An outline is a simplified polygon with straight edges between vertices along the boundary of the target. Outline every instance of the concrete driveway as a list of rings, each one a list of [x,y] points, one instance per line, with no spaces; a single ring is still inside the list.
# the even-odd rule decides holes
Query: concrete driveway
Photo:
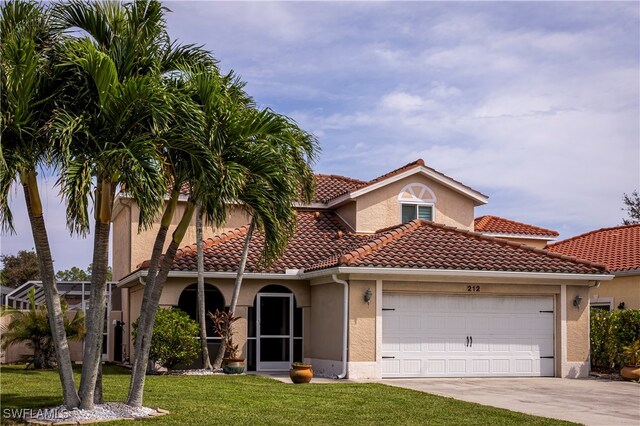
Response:
[[[565,420],[590,425],[640,425],[640,385],[636,383],[590,379],[526,378],[466,378],[462,379],[387,379],[380,381],[386,385],[397,386],[453,398],[540,416]]]

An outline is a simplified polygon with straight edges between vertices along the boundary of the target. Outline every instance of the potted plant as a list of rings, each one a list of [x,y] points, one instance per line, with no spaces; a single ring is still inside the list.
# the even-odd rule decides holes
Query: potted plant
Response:
[[[242,317],[235,317],[233,312],[223,312],[216,310],[215,315],[209,312],[208,314],[213,321],[216,332],[220,335],[222,344],[225,345],[225,354],[222,367],[225,374],[240,374],[244,372],[244,359],[240,357],[238,347],[238,345],[233,342],[233,323]]]
[[[290,378],[294,384],[309,383],[313,376],[313,372],[312,365],[299,362],[295,362],[291,364],[290,374]]]
[[[625,363],[620,373],[623,378],[627,380],[640,380],[640,340],[633,341],[629,346],[623,347],[622,353]]]

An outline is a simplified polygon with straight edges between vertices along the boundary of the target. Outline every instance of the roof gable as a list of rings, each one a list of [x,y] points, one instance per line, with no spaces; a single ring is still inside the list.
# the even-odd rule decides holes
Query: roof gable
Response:
[[[350,199],[353,199],[384,186],[418,173],[428,177],[445,186],[459,193],[472,199],[477,206],[488,203],[488,196],[436,170],[425,165],[424,160],[420,159],[355,187],[328,201],[329,207],[338,205]]]

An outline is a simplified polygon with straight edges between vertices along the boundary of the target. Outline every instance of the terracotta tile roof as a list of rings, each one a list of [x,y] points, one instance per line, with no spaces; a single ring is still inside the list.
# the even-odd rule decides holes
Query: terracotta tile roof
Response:
[[[519,234],[528,235],[557,237],[559,233],[555,231],[511,220],[496,216],[487,215],[479,217],[474,220],[476,232]]]
[[[599,229],[564,240],[548,246],[547,250],[557,253],[605,264],[610,271],[617,271],[640,270],[640,224]]]
[[[600,273],[605,272],[604,266],[559,255],[476,233],[421,220],[417,220],[377,235],[373,239],[362,246],[342,255],[338,260],[339,265],[352,266],[468,270],[564,273]]]
[[[298,227],[284,254],[272,264],[263,268],[259,264],[259,257],[264,241],[263,234],[255,233],[252,239],[246,268],[247,272],[260,272],[283,273],[288,269],[303,269],[310,265],[316,264],[353,248],[371,236],[357,236],[347,231],[334,213],[330,212],[318,212],[298,210]],[[206,271],[231,272],[237,270],[247,230],[247,226],[223,234],[218,237],[207,239],[203,245],[204,255],[204,266]],[[173,270],[192,271],[197,270],[196,257],[196,244],[180,249],[173,264]]]
[[[499,271],[573,273],[603,273],[604,266],[520,245],[500,239],[420,220],[415,221],[370,235],[358,235],[348,232],[332,211],[317,212],[298,210],[298,228],[283,256],[267,267],[259,265],[259,254],[264,241],[263,236],[258,233],[252,238],[246,272],[284,273],[288,269],[302,269],[309,271],[339,266]],[[206,271],[235,272],[239,262],[247,227],[242,227],[205,241],[204,247]],[[187,271],[196,271],[196,249],[194,244],[178,251],[172,270]]]
[[[337,175],[315,174],[316,191],[315,200],[317,202],[325,203],[332,199],[358,188],[366,184],[365,181]]]

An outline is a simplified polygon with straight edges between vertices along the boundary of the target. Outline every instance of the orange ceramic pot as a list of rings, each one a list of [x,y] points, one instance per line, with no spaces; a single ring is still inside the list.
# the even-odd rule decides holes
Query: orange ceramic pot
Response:
[[[293,383],[297,384],[308,383],[310,382],[313,376],[313,371],[311,365],[292,365],[292,368],[290,370],[290,377]]]
[[[640,366],[625,366],[621,369],[620,373],[622,377],[626,380],[640,380]]]

